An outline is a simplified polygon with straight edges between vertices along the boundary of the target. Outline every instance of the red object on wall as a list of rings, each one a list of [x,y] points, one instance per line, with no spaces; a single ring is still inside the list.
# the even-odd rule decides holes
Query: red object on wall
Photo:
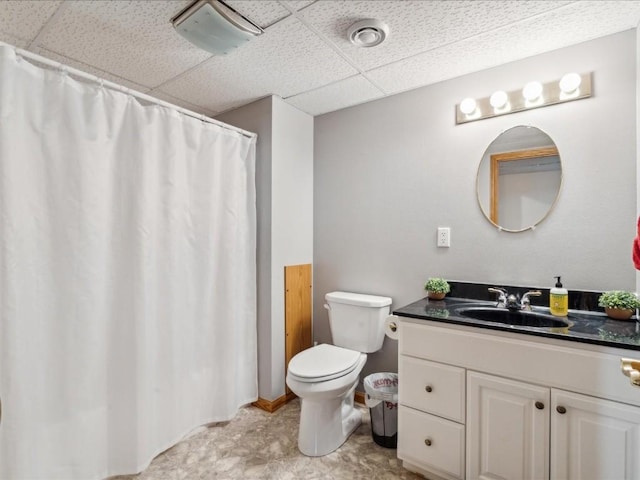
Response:
[[[634,265],[637,270],[640,270],[640,216],[637,223],[637,233],[635,238],[633,242],[633,246],[632,255]]]

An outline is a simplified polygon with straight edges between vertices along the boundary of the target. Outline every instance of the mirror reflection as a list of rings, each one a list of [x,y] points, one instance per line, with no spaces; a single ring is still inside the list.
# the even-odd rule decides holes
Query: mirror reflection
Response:
[[[544,132],[537,128],[528,126],[517,126],[502,132],[488,147],[481,160],[477,177],[477,191],[479,204],[484,214],[490,222],[506,231],[515,232],[525,231],[539,224],[550,212],[558,198],[562,181],[562,169],[558,149],[552,139]]]

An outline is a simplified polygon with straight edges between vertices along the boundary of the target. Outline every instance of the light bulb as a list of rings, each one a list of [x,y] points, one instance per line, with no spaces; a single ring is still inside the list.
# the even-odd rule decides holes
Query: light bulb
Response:
[[[526,100],[531,102],[536,100],[541,96],[543,88],[541,82],[533,81],[526,84],[521,92]]]
[[[498,109],[502,108],[506,105],[508,101],[508,97],[505,91],[500,90],[493,93],[490,98],[490,104],[494,109]]]
[[[560,88],[562,92],[567,93],[571,93],[575,91],[580,87],[581,81],[581,76],[576,73],[568,73],[563,76],[559,83]]]
[[[476,109],[476,104],[477,106],[475,99],[471,98],[465,98],[460,104],[460,110],[463,114],[468,115],[472,114]]]

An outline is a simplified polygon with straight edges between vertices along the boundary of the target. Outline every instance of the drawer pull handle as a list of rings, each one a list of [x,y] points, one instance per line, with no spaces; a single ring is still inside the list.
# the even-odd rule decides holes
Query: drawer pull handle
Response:
[[[557,406],[556,408],[557,412],[561,414],[565,414],[566,412],[566,408],[562,406]]]
[[[424,442],[426,446],[430,446],[432,445],[432,441],[431,438],[426,438],[424,441]]]
[[[640,360],[636,360],[628,358],[621,358],[621,369],[623,374],[629,378],[632,385],[640,387]]]
[[[545,406],[543,402],[537,401],[535,403],[535,407],[540,410],[543,410]]]
[[[433,387],[431,385],[427,385],[425,388],[425,390],[427,393],[431,393],[433,391]]]

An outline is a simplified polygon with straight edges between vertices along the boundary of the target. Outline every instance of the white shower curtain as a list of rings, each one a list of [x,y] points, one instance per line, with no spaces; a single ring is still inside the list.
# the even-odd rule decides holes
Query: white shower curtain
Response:
[[[155,105],[143,105],[130,95],[74,79],[59,70],[43,69],[21,58],[12,47],[0,44],[0,396],[2,403],[0,430],[0,479],[95,479],[142,470],[158,454],[200,424],[231,419],[240,406],[257,399],[255,216],[255,138]]]

